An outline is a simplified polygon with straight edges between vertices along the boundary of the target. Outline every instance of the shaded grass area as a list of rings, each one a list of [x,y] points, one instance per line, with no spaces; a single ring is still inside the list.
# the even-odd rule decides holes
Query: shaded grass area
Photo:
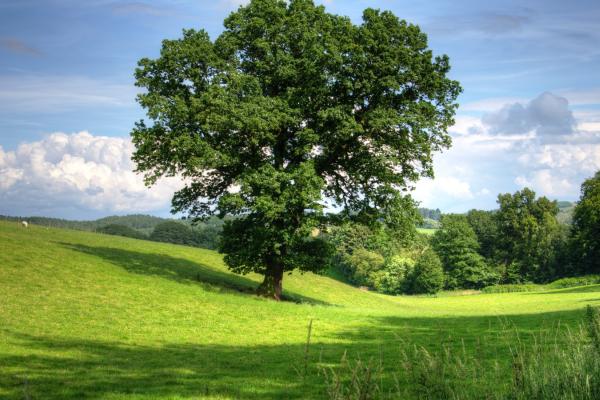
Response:
[[[240,275],[236,275],[212,268],[204,263],[192,262],[186,259],[173,257],[166,254],[152,254],[116,248],[87,246],[81,244],[57,243],[67,248],[101,258],[132,273],[155,276],[173,280],[179,283],[198,284],[206,291],[215,291],[223,293],[237,292],[249,294],[255,293],[257,283]],[[325,305],[329,303],[294,293],[286,292],[282,299],[299,303],[321,304]]]
[[[581,318],[583,306],[600,302],[600,292],[583,288],[541,293],[515,293],[432,298],[428,297],[388,296],[358,290],[333,279],[312,274],[285,276],[286,296],[298,302],[274,303],[249,294],[261,279],[257,275],[237,276],[225,269],[220,255],[206,250],[73,231],[35,227],[26,231],[17,225],[0,221],[0,398],[17,399],[89,398],[96,399],[246,399],[325,398],[326,390],[320,368],[330,366],[337,367],[344,353],[353,358],[381,360],[388,372],[381,378],[390,383],[401,362],[400,351],[416,344],[437,353],[445,346],[477,356],[484,372],[499,363],[504,379],[495,382],[499,391],[510,382],[510,345],[516,330],[526,345],[534,342],[530,333],[574,326]],[[312,342],[306,356],[306,327],[313,320]],[[308,367],[306,375],[302,372],[306,358]]]
[[[510,382],[510,359],[509,348],[513,339],[510,326],[531,325],[530,316],[515,316],[510,321],[480,317],[472,318],[466,317],[435,322],[429,319],[391,317],[374,319],[362,328],[336,332],[347,341],[340,343],[328,341],[320,334],[309,349],[308,374],[301,374],[305,348],[303,343],[239,346],[230,344],[167,343],[161,345],[113,341],[32,335],[3,330],[5,340],[20,351],[0,356],[0,383],[9,396],[18,397],[26,389],[33,398],[152,398],[224,398],[247,399],[320,398],[324,396],[323,379],[319,373],[319,367],[337,364],[344,353],[347,357],[379,360],[389,374],[384,377],[390,386],[401,368],[401,351],[416,346],[425,346],[434,354],[448,347],[461,350],[481,361],[482,371],[489,370],[490,375],[497,374],[491,369],[498,361],[505,370],[504,383]],[[557,327],[550,322],[559,320],[570,321],[573,315],[559,313],[555,315],[541,315],[539,321],[546,321],[548,331]],[[522,342],[534,341],[522,330]],[[404,379],[403,385],[414,384]]]

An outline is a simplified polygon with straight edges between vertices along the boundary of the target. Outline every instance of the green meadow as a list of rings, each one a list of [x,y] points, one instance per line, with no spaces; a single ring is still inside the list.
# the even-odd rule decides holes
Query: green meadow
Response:
[[[418,232],[426,235],[431,236],[435,233],[437,229],[431,228],[417,228],[417,230]]]
[[[524,293],[441,295],[437,297],[389,296],[361,290],[334,279],[309,273],[284,276],[285,302],[276,302],[255,297],[252,292],[261,279],[258,275],[238,276],[227,271],[218,252],[78,231],[33,226],[26,229],[13,222],[0,222],[0,398],[5,399],[311,399],[328,398],[323,370],[338,367],[343,357],[350,360],[374,360],[382,366],[381,386],[411,384],[400,375],[403,351],[420,345],[432,353],[448,348],[480,360],[480,374],[494,373],[494,384],[501,393],[511,382],[511,349],[517,336],[520,346],[534,345],[533,333],[575,328],[581,320],[586,305],[600,306],[600,285]],[[308,324],[312,322],[310,342],[307,346]]]

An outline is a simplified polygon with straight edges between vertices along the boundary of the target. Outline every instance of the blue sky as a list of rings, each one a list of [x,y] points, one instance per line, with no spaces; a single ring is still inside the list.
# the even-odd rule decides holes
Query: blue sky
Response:
[[[140,178],[131,172],[129,130],[144,114],[134,99],[133,72],[139,58],[157,56],[162,38],[178,38],[183,28],[205,28],[214,39],[221,32],[223,19],[244,1],[237,0],[136,2],[100,0],[1,0],[0,5],[0,214],[93,218],[104,215],[137,212],[168,215],[170,196],[181,184],[173,179],[164,181],[151,190],[144,188]],[[429,36],[431,49],[437,54],[448,54],[453,68],[451,76],[460,81],[464,89],[455,125],[450,131],[454,139],[454,147],[435,158],[436,179],[419,181],[414,195],[424,206],[459,212],[474,208],[493,209],[498,192],[512,192],[526,186],[552,198],[577,200],[581,182],[600,168],[600,5],[595,1],[520,1],[516,2],[444,1],[322,1],[330,12],[347,15],[359,24],[363,8],[391,9],[396,15],[420,26]]]

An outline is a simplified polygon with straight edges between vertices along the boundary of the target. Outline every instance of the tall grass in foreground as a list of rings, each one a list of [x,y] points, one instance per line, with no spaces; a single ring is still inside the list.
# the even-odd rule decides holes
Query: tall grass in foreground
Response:
[[[513,353],[514,377],[513,387],[509,399],[529,399],[533,400],[542,399],[577,399],[586,400],[600,399],[600,310],[587,306],[585,322],[576,332],[566,332],[566,339],[563,344],[556,342],[552,343],[548,352],[545,342],[537,343],[532,347],[518,349]]]
[[[505,332],[515,336],[510,350],[512,355],[511,369],[512,381],[507,382],[502,377],[507,375],[497,362],[492,369],[484,370],[476,355],[467,355],[466,351],[453,352],[450,347],[445,346],[440,353],[433,353],[422,347],[414,347],[401,352],[401,362],[397,370],[385,371],[380,360],[349,360],[345,353],[338,368],[322,368],[321,373],[325,380],[329,399],[334,400],[417,399],[436,399],[559,400],[600,400],[600,310],[587,306],[585,320],[576,331],[556,332],[552,335],[543,331],[534,335],[534,344],[524,345],[516,332]],[[383,376],[387,372],[394,376],[394,384],[385,388]]]

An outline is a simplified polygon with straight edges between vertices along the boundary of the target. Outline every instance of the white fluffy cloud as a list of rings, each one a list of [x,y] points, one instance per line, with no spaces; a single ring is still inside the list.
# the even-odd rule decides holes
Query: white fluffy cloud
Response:
[[[463,203],[474,198],[470,183],[453,176],[448,176],[444,174],[438,174],[434,180],[426,179],[420,181],[414,194],[415,199],[419,201],[423,206],[432,207],[441,207],[442,201],[445,207],[443,207],[445,211],[450,211],[454,203]]]
[[[526,186],[532,187],[542,194],[555,198],[572,198],[578,194],[580,186],[583,180],[591,176],[600,169],[600,144],[588,143],[584,144],[570,143],[555,143],[557,144],[540,145],[532,144],[518,157],[518,161],[523,167],[523,174],[516,177],[515,183],[522,187]]]
[[[529,101],[509,101],[503,104],[497,101],[481,101],[482,106],[470,107],[486,112],[483,116],[459,115],[452,130],[453,144],[451,149],[435,158],[436,179],[418,182],[415,197],[428,207],[438,207],[446,211],[465,211],[470,208],[494,208],[497,193],[512,192],[526,186],[532,188],[540,195],[545,195],[556,199],[577,200],[582,181],[600,170],[600,114],[595,107],[584,110],[580,108],[575,112],[570,109],[568,98],[546,92]]]
[[[130,158],[134,148],[129,139],[93,135],[87,132],[80,132],[75,134],[54,133],[39,141],[21,144],[15,151],[4,151],[0,146],[0,213],[27,215],[65,215],[83,217],[88,211],[92,214],[163,211],[168,209],[173,192],[182,186],[180,180],[173,178],[164,179],[150,189],[145,186],[141,176],[133,172],[134,165]]]
[[[515,180],[516,184],[522,187],[534,187],[538,193],[555,198],[564,198],[566,193],[576,191],[578,186],[573,182],[558,174],[553,173],[553,171],[549,169],[534,170],[526,176],[518,176]]]

